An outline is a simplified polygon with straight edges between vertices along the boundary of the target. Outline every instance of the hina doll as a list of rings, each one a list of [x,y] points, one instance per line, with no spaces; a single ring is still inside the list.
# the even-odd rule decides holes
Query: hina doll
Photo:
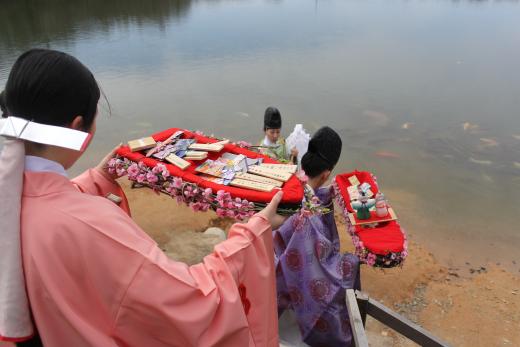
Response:
[[[292,310],[299,326],[302,340],[310,346],[350,346],[352,336],[345,301],[346,288],[360,289],[359,260],[355,255],[340,252],[339,236],[334,218],[331,188],[322,187],[329,177],[340,156],[342,143],[337,133],[329,127],[323,127],[317,131],[310,141],[308,151],[302,158],[302,167],[308,178],[306,189],[318,198],[322,204],[330,208],[332,212],[321,215],[313,215],[306,217],[302,215],[293,215],[277,230],[273,232],[275,252],[276,279],[279,317],[287,310]]]
[[[259,144],[260,152],[270,157],[283,163],[291,162],[296,163],[298,152],[296,148],[288,149],[285,140],[281,135],[281,130],[282,124],[281,115],[278,109],[274,107],[269,107],[265,110],[264,119],[264,125],[263,129],[265,137]]]
[[[33,338],[33,345],[60,346],[278,346],[278,339],[271,226],[281,224],[275,211],[281,196],[280,192],[265,209],[254,216],[245,224],[235,224],[230,230],[228,239],[217,245],[213,253],[205,257],[202,263],[191,266],[171,260],[160,250],[155,242],[131,219],[127,202],[119,185],[104,169],[108,156],[99,165],[70,181],[66,171],[83,154],[96,130],[96,117],[100,90],[91,72],[75,58],[62,52],[38,49],[26,52],[17,59],[10,73],[5,90],[5,106],[10,117],[0,119],[0,134],[10,138],[4,141],[0,164],[0,340],[19,342]]]

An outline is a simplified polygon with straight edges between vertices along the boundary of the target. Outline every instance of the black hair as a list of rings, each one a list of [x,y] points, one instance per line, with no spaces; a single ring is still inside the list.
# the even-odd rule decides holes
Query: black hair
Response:
[[[1,116],[2,118],[6,118],[7,116],[7,111],[5,103],[5,94],[3,90],[0,94],[0,106]]]
[[[328,170],[332,171],[338,161],[341,154],[342,146],[342,141],[338,134],[334,130],[326,126],[321,128],[314,134],[309,143],[308,149],[301,161],[302,168],[308,177],[313,178]]]
[[[265,110],[264,117],[264,132],[268,129],[281,129],[282,125],[281,115],[279,110],[275,107],[270,106]]]
[[[32,49],[22,54],[15,62],[9,75],[4,95],[7,112],[10,115],[34,121],[38,123],[60,126],[65,126],[70,124],[76,116],[83,116],[83,131],[89,131],[97,112],[97,106],[100,96],[100,89],[92,73],[77,59],[65,53],[53,50],[43,49]]]

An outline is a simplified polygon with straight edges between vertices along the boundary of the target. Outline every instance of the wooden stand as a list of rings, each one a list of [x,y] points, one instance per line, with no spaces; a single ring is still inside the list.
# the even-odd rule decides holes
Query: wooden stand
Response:
[[[397,217],[393,209],[389,207],[388,210],[389,214],[385,217],[377,217],[376,212],[374,211],[370,211],[371,215],[371,219],[361,220],[357,219],[357,217],[355,213],[349,213],[348,216],[351,224],[355,226],[358,225],[362,225],[371,224],[390,221],[395,220],[397,220]]]

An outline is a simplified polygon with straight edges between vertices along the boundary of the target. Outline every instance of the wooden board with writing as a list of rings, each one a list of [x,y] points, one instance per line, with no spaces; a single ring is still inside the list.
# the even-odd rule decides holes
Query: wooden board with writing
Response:
[[[278,180],[283,182],[287,182],[290,178],[292,175],[291,173],[282,171],[278,171],[260,166],[249,166],[248,169],[248,173],[251,173],[270,178]]]
[[[204,151],[213,152],[219,152],[223,149],[224,145],[220,144],[209,144],[195,143],[191,145],[190,144],[189,149],[194,150]]]
[[[187,160],[203,160],[207,158],[208,154],[208,152],[194,151],[186,151],[184,159]]]
[[[286,172],[292,173],[292,174],[296,172],[297,168],[297,165],[287,164],[273,164],[263,163],[259,165],[268,169],[276,170],[280,170]]]
[[[358,179],[356,175],[355,175],[348,177],[348,179],[351,184],[351,185],[355,186],[360,185],[360,181]]]
[[[207,156],[208,154],[208,152],[200,151],[186,151],[186,153],[185,155],[190,157]]]
[[[156,143],[156,141],[151,137],[146,137],[144,138],[128,141],[128,145],[131,151],[134,152],[152,148],[153,147],[155,147]]]
[[[230,181],[229,185],[241,188],[259,191],[266,192],[270,192],[277,187],[276,186],[259,182],[255,182],[242,179],[238,178],[234,178],[234,179]],[[207,175],[200,175],[203,179],[219,184],[223,184],[224,180],[221,178],[216,177]]]
[[[248,173],[237,172],[235,176],[236,178],[250,181],[263,183],[271,185],[278,187],[282,187],[283,183],[283,182],[273,179],[261,176]]]
[[[207,159],[207,156],[199,157],[200,156],[192,157],[184,156],[186,157],[182,158],[186,160],[199,161]]]
[[[179,157],[174,154],[170,154],[164,159],[167,161],[183,170],[190,166],[191,164],[187,161],[182,158]]]
[[[270,192],[274,189],[277,188],[273,185],[259,182],[255,182],[238,178],[233,178],[235,179],[231,180],[230,185],[237,187],[266,192]]]

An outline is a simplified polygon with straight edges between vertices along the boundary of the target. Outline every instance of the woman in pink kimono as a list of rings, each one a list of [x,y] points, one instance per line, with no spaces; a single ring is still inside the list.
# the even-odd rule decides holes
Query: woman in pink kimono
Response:
[[[228,239],[220,244],[199,264],[191,266],[170,260],[155,243],[129,216],[128,204],[120,187],[102,168],[109,156],[99,165],[69,182],[66,171],[79,158],[95,131],[97,108],[100,92],[94,77],[78,60],[64,53],[48,50],[31,50],[20,56],[12,68],[5,90],[6,114],[12,117],[1,120],[0,133],[12,139],[5,140],[0,165],[0,340],[20,342],[33,337],[46,346],[278,346],[278,341],[271,226],[277,227],[282,221],[275,211],[281,196],[280,192],[267,207],[244,224],[235,224],[230,230]],[[122,198],[118,206],[106,196]],[[76,140],[87,133],[79,146]]]

